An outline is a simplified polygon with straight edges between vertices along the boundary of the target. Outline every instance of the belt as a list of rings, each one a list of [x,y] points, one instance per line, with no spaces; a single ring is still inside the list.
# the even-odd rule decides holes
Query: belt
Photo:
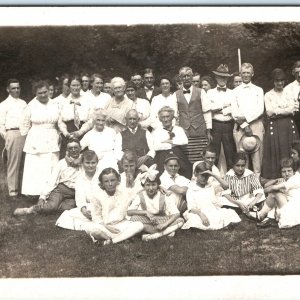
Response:
[[[222,123],[234,123],[234,120],[233,119],[226,121],[222,121],[214,119],[212,119],[213,122]]]
[[[8,128],[10,129],[6,129],[6,131],[15,131],[20,129],[18,128]]]

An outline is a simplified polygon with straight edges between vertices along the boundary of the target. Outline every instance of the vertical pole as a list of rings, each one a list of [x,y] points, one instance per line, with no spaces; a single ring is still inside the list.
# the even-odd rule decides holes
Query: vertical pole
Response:
[[[239,72],[241,72],[241,53],[239,47],[238,49],[238,60]]]

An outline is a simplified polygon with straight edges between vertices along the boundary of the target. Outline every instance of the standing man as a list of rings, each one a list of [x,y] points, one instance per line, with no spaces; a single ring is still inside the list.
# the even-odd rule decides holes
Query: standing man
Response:
[[[294,121],[297,127],[299,133],[300,131],[300,114],[299,110],[300,92],[300,61],[296,61],[293,66],[292,73],[295,79],[292,83],[288,84],[284,89],[288,97],[293,99],[294,101]]]
[[[249,63],[242,63],[241,70],[242,84],[238,86],[233,90],[234,94],[233,100],[231,105],[232,107],[232,115],[236,123],[233,132],[238,152],[239,150],[238,145],[243,135],[250,136],[254,135],[258,136],[261,142],[259,150],[251,154],[252,165],[254,173],[259,177],[261,172],[261,168],[263,149],[264,125],[263,127],[262,116],[264,112],[264,94],[262,89],[251,82],[254,72],[253,66]]]
[[[7,85],[7,91],[10,95],[0,105],[0,133],[5,142],[5,148],[7,152],[7,177],[9,196],[12,197],[16,197],[19,193],[19,178],[23,149],[25,141],[25,136],[21,136],[19,128],[19,124],[23,111],[27,105],[25,101],[19,98],[21,89],[19,81],[16,79],[9,79]]]
[[[211,135],[212,123],[209,99],[208,99],[204,90],[196,87],[192,85],[193,72],[190,67],[183,67],[178,71],[183,84],[182,88],[176,91],[176,95],[178,107],[179,126],[183,128],[188,138],[188,145],[184,146],[184,150],[190,162],[193,163],[202,159],[202,154],[203,150],[212,140],[212,133]]]
[[[192,80],[192,84],[196,87],[200,88],[200,83],[201,85],[200,78],[200,74],[198,73],[194,73]]]
[[[231,104],[234,95],[232,90],[227,88],[227,83],[230,77],[228,66],[221,64],[214,73],[217,84],[216,88],[208,90],[207,95],[211,103],[212,119],[212,127],[213,141],[216,148],[216,152],[217,156],[216,162],[217,166],[220,155],[221,149],[221,144],[223,145],[224,153],[225,154],[227,170],[232,169],[232,155],[236,152],[236,148],[235,143],[233,136],[234,121],[231,114]]]
[[[136,84],[137,89],[138,89],[142,88],[143,84],[142,76],[139,73],[135,72],[131,77],[131,81],[134,82],[135,86]]]
[[[90,79],[89,74],[85,73],[81,76],[82,85],[80,93],[81,95],[85,95],[89,90],[90,86]]]
[[[153,97],[160,94],[161,92],[160,88],[154,86],[155,78],[153,70],[149,68],[146,68],[143,73],[144,85],[144,87],[140,88],[137,92],[137,94],[136,94],[138,98],[142,98],[147,100],[151,103]]]

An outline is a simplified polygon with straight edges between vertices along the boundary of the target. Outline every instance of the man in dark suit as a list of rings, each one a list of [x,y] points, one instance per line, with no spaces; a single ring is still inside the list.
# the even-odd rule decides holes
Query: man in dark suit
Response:
[[[160,88],[154,86],[155,78],[153,70],[149,68],[146,68],[143,73],[143,75],[144,87],[143,87],[136,91],[138,92],[136,94],[138,98],[142,98],[147,100],[151,103],[153,97],[159,95],[161,92]]]
[[[183,84],[182,88],[176,91],[176,95],[178,107],[179,125],[185,130],[189,143],[184,148],[190,162],[193,163],[199,160],[202,160],[202,154],[203,150],[212,140],[212,136],[211,132],[212,126],[212,121],[210,107],[210,103],[205,91],[202,89],[192,85],[193,73],[191,67],[183,67],[178,71]]]

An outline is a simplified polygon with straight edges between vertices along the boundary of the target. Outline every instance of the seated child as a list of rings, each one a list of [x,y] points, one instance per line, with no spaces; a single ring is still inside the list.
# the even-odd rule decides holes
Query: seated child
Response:
[[[189,184],[186,196],[188,210],[183,214],[187,222],[183,225],[182,229],[188,229],[192,227],[204,230],[215,230],[223,228],[227,226],[231,223],[239,223],[241,220],[235,211],[231,209],[221,208],[216,205],[217,199],[214,187],[208,184],[208,180],[211,175],[211,171],[206,166],[205,162],[200,162],[196,167],[194,173],[197,182],[192,182]]]
[[[75,183],[75,194],[76,208],[64,211],[58,219],[55,225],[63,228],[73,230],[85,230],[91,221],[92,220],[91,213],[90,203],[93,196],[92,192],[93,186],[97,184],[98,180],[99,172],[97,167],[98,161],[97,155],[94,151],[90,150],[85,150],[82,154],[82,168],[84,169],[79,172],[77,179]]]
[[[147,241],[158,238],[165,235],[175,235],[175,231],[183,225],[184,221],[180,216],[179,210],[176,207],[174,199],[170,196],[166,196],[159,191],[160,180],[158,175],[159,171],[155,170],[156,165],[152,165],[148,171],[143,173],[141,180],[144,190],[139,192],[134,199],[127,212],[128,216],[132,216],[130,221],[139,221],[143,223],[145,232],[149,233],[142,236],[142,240]]]
[[[270,218],[274,219],[278,219],[277,213],[275,216],[275,210],[277,209],[275,193],[273,193],[274,187],[287,181],[294,175],[294,162],[292,158],[283,158],[280,162],[282,178],[274,179],[267,182],[264,187],[264,191],[268,194],[267,198],[262,208],[259,212],[255,213],[256,212],[250,212],[251,216],[258,221],[257,225],[260,226],[265,227],[272,224]],[[284,193],[287,191],[283,187],[280,191]]]
[[[287,167],[281,169],[290,174],[285,178],[289,178],[284,182],[269,186],[265,190],[266,193],[272,193],[272,199],[277,207],[278,223],[279,228],[289,228],[300,224],[300,182],[299,163],[298,161],[297,171],[294,175],[290,176],[293,171],[292,167],[287,168]],[[264,218],[268,207],[264,207],[259,213],[258,217],[261,221]],[[271,206],[273,204],[268,204]]]
[[[220,202],[219,204],[223,206],[227,206],[239,208],[244,214],[249,215],[249,211],[257,204],[265,200],[264,192],[262,187],[257,176],[253,172],[246,168],[247,157],[245,153],[236,153],[233,157],[233,168],[228,171],[225,176],[224,180],[228,183],[229,187],[228,189],[221,193],[222,197],[219,197]]]
[[[120,162],[121,166],[121,168],[123,171],[120,175],[121,180],[120,185],[120,187],[124,190],[126,190],[129,194],[130,199],[133,199],[143,188],[141,184],[140,178],[141,174],[141,170],[137,167],[138,163],[138,158],[136,154],[132,151],[128,150],[125,150],[122,158]],[[143,169],[144,166],[140,168],[142,169]]]
[[[132,237],[143,230],[143,224],[140,222],[134,222],[126,220],[128,206],[130,199],[128,193],[119,186],[120,180],[120,176],[114,168],[106,168],[99,174],[99,186],[95,186],[93,190],[93,197],[91,203],[91,212],[93,224],[94,226],[85,230],[90,235],[94,242],[102,240],[104,246],[112,243],[117,243]]]
[[[180,170],[180,165],[179,158],[171,152],[171,153],[167,155],[164,161],[164,166],[165,170],[161,176],[160,175],[161,187],[170,192],[167,194],[174,195],[175,203],[181,213],[183,213],[186,209],[186,202],[185,197],[188,186],[190,180],[185,177],[178,174],[179,168]]]
[[[59,210],[68,210],[75,207],[75,182],[81,168],[80,143],[78,139],[72,138],[67,141],[66,155],[64,159],[60,160],[54,169],[46,185],[42,194],[40,195],[38,203],[28,208],[17,208],[13,214],[17,216],[35,213],[43,213],[47,214],[55,212]]]

